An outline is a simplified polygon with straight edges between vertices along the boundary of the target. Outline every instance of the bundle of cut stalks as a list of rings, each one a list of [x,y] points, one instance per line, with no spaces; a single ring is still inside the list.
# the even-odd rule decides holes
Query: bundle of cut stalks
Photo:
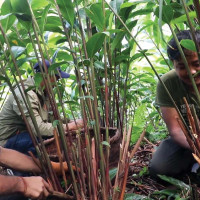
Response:
[[[184,126],[182,121],[179,118],[177,119],[180,126],[182,130],[185,135],[189,145],[190,145],[192,151],[193,156],[200,166],[200,139],[199,141],[200,135],[200,125],[199,120],[196,114],[196,112],[193,105],[190,109],[190,107],[185,97],[184,100],[186,107],[187,113],[187,117],[189,122],[189,126],[187,127]]]

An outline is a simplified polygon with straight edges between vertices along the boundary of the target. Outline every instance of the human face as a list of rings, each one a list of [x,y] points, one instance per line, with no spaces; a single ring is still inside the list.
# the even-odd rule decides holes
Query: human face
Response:
[[[184,63],[182,59],[178,59],[180,60],[175,60],[173,61],[174,67],[176,71],[177,74],[181,80],[185,83],[190,86],[192,86],[192,84],[187,71],[185,67]],[[193,75],[199,71],[200,71],[200,65],[198,60],[198,56],[196,52],[191,52],[188,54],[187,52],[186,56],[185,54],[186,58],[191,74]],[[194,78],[194,79],[197,86],[200,86],[200,74]]]

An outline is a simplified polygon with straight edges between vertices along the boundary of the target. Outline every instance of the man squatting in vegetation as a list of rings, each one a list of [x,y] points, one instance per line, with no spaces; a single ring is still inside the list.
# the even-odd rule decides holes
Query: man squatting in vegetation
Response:
[[[180,118],[173,104],[168,95],[163,87],[163,85],[159,82],[157,86],[157,92],[156,103],[160,108],[164,121],[169,131],[170,137],[166,139],[160,144],[158,148],[154,154],[150,163],[149,169],[151,176],[157,177],[158,174],[176,177],[190,171],[195,161],[193,157],[191,152],[190,147],[182,130],[176,118]],[[190,105],[194,105],[198,118],[200,118],[200,106],[197,100],[192,84],[190,80],[186,69],[175,41],[173,37],[168,44],[167,51],[169,59],[173,62],[174,69],[165,74],[161,78],[164,83],[172,96],[178,107],[187,124],[187,121],[186,107],[183,101],[183,97],[185,97]],[[185,56],[191,73],[193,75],[199,71],[200,71],[200,66],[197,53],[186,49],[182,47]],[[190,31],[187,30],[177,33],[177,37],[180,42],[183,39],[192,39]],[[199,92],[200,90],[200,75],[194,78]],[[198,43],[200,46],[200,31],[196,31],[195,36]]]
[[[35,149],[33,143],[29,134],[25,123],[23,119],[20,111],[14,98],[13,94],[10,94],[7,101],[4,105],[0,114],[0,146],[2,146],[9,149],[13,149],[22,153],[27,154],[29,150],[34,154],[36,154]],[[44,94],[44,98],[42,97],[42,93],[40,90],[36,90],[32,89],[27,92],[31,105],[34,115],[38,125],[40,133],[43,137],[53,136],[53,128],[52,124],[48,122],[48,116],[50,108],[50,104],[48,96],[46,90],[44,86],[44,80],[41,83],[41,88],[44,88],[43,92]],[[27,120],[30,125],[33,132],[37,135],[33,124],[30,116],[24,102],[22,97],[18,88],[16,86],[15,92],[19,100],[21,107],[22,107]],[[83,120],[76,120],[76,124],[75,122],[68,123],[69,130],[72,130],[83,127]],[[63,78],[68,78],[70,75],[62,71],[58,67],[58,73],[56,73],[56,79]],[[33,77],[29,77],[24,83],[25,89],[35,85]],[[36,73],[41,73],[38,62],[34,67]],[[50,76],[50,80],[53,85],[55,81],[54,76]],[[46,59],[45,62],[47,69],[50,67],[50,63]],[[9,161],[4,161],[11,163],[10,168],[16,168],[13,160],[13,164]],[[34,180],[37,185],[37,179],[32,179],[33,182]],[[12,157],[12,159],[19,159],[17,156],[16,157]],[[45,190],[46,182],[43,185]],[[63,125],[65,129],[66,131],[66,125]],[[5,185],[10,182],[4,182]],[[21,170],[25,170],[22,166]],[[1,154],[5,153],[2,150]],[[43,193],[47,193],[44,190]],[[1,183],[2,176],[0,180]],[[27,188],[29,185],[27,183]],[[15,198],[10,198],[13,200]],[[2,158],[0,155],[0,159]],[[6,156],[4,159],[6,160]],[[17,175],[17,173],[14,174]],[[4,180],[7,181],[7,179]]]

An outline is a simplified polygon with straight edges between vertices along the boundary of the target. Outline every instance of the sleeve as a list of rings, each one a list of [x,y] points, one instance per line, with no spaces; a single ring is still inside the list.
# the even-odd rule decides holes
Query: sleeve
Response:
[[[39,113],[39,107],[40,103],[36,94],[33,94],[28,92],[28,97],[30,101],[31,107],[35,118],[41,135],[44,136],[53,136],[53,129],[54,129],[51,123],[45,122],[41,117]],[[35,133],[33,134],[37,135],[34,125],[28,111],[24,102],[22,99],[21,95],[18,95],[18,98],[20,102],[20,104],[29,123],[31,127],[31,130]],[[17,114],[21,116],[21,113],[19,109],[15,100],[14,99],[13,105],[13,109]]]
[[[174,106],[171,99],[168,94],[166,90],[160,81],[159,81],[157,85],[156,96],[156,106],[161,107],[174,107]],[[165,85],[170,93],[171,95],[172,93],[171,89],[170,91],[170,86],[166,83],[168,82],[164,82]]]

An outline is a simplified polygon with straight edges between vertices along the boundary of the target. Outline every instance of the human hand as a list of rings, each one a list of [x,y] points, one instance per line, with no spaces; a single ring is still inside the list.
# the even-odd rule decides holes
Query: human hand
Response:
[[[69,123],[68,124],[69,130],[76,130],[80,128],[83,128],[84,127],[84,123],[82,119],[78,119]],[[76,124],[75,122],[76,120]]]
[[[32,199],[37,199],[39,200],[46,199],[46,197],[48,197],[50,193],[53,193],[53,191],[49,184],[41,177],[23,177],[21,182],[23,181],[24,186],[22,190],[23,195]]]

